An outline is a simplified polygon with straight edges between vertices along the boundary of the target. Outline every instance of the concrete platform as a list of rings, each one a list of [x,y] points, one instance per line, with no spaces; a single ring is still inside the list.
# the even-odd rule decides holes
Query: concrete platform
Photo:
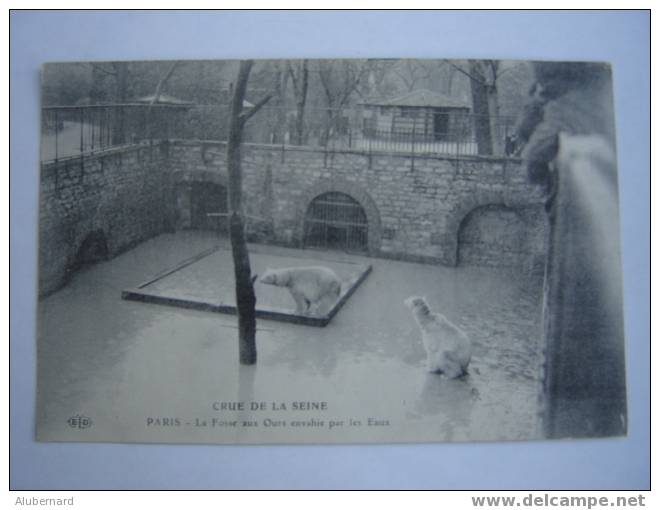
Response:
[[[173,267],[165,270],[137,286],[122,291],[122,299],[236,315],[235,290],[232,255],[230,250],[216,246],[181,262]],[[339,311],[372,270],[373,266],[311,257],[273,255],[253,247],[250,254],[253,275],[257,275],[269,268],[274,269],[307,266],[321,266],[331,268],[342,280],[342,290],[338,298],[329,308],[323,309],[316,315],[302,315],[289,305],[294,301],[287,289],[263,284],[257,280],[254,284],[257,299],[256,316],[260,318],[318,327],[325,327]]]

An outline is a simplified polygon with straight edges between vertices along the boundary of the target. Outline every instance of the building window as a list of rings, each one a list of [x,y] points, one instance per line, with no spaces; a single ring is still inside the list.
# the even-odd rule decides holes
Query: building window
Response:
[[[407,107],[402,107],[400,113],[401,117],[406,118],[412,118],[416,117],[416,110],[415,108]]]

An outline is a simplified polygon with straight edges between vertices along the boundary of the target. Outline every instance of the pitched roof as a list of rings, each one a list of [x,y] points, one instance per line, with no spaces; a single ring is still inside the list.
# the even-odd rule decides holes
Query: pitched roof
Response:
[[[470,104],[465,100],[440,93],[424,89],[419,89],[408,93],[394,97],[388,98],[380,98],[371,100],[367,100],[361,103],[366,105],[389,106],[418,107],[442,107],[465,108],[470,108]]]
[[[193,102],[183,100],[166,94],[161,93],[158,98],[157,104],[181,105],[182,106],[189,105],[193,105]],[[141,103],[145,103],[149,104],[154,98],[154,94],[149,95],[141,97],[136,99],[135,102]]]

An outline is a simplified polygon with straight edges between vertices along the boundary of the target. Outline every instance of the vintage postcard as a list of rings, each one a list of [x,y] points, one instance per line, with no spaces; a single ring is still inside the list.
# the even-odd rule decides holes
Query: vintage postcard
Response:
[[[46,441],[199,443],[373,443],[551,439],[626,435],[627,421],[616,146],[611,69],[607,63],[476,60],[326,60],[97,62],[51,63],[43,65],[40,170],[37,440]]]

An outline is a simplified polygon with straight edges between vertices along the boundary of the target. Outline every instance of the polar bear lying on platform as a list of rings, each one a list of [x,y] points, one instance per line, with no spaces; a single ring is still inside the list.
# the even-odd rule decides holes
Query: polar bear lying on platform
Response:
[[[274,269],[267,269],[259,281],[265,284],[288,288],[296,303],[296,314],[320,314],[324,308],[329,309],[337,300],[341,291],[341,281],[335,272],[326,267],[301,267]]]

